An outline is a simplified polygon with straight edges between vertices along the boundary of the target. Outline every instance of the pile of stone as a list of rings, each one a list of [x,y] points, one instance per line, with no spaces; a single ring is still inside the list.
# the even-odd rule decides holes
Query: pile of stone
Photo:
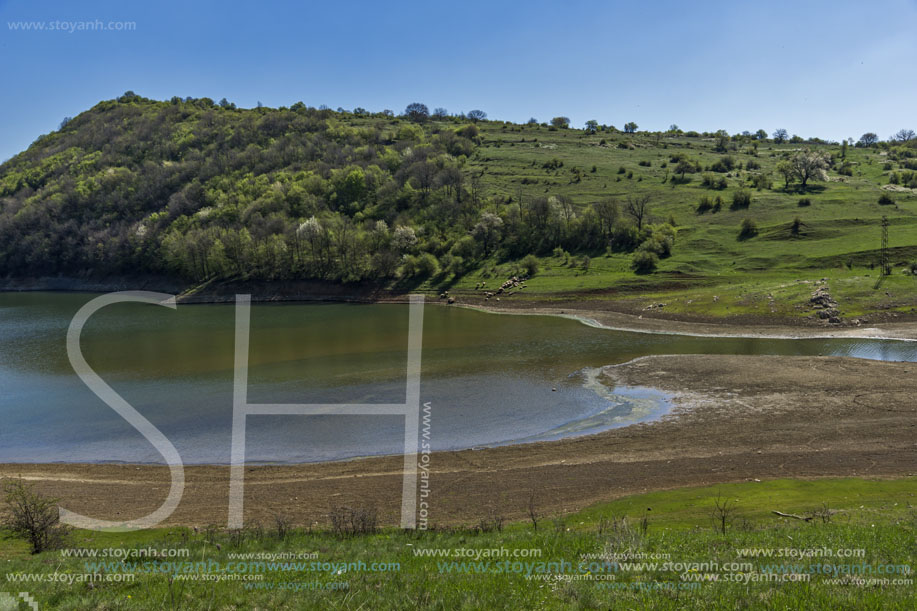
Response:
[[[837,307],[838,305],[837,301],[833,299],[827,286],[820,286],[811,294],[810,303],[816,311],[816,316],[822,320],[826,320],[830,323],[835,324],[841,323],[841,321]]]

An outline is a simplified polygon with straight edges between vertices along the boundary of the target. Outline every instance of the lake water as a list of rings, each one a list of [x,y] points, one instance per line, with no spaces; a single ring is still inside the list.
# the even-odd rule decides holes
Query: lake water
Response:
[[[430,305],[424,309],[421,400],[430,403],[430,436],[434,451],[552,439],[598,431],[658,417],[669,408],[665,396],[649,388],[606,389],[596,382],[597,368],[648,354],[724,354],[837,355],[886,360],[917,360],[917,343],[886,340],[840,339],[785,340],[695,337],[611,331],[556,317],[495,315],[459,308]],[[173,442],[186,463],[226,464],[229,460],[233,377],[234,305],[179,305],[176,310],[144,304],[117,304],[99,311],[85,326],[81,349],[94,370]],[[99,399],[75,375],[67,359],[65,338],[73,314],[96,295],[69,293],[0,293],[0,462],[162,462],[161,456],[137,431]],[[399,403],[405,401],[408,307],[404,305],[253,304],[251,318],[249,401],[253,403]],[[250,462],[308,462],[402,452],[403,419],[395,416],[328,416],[249,416],[246,454]]]

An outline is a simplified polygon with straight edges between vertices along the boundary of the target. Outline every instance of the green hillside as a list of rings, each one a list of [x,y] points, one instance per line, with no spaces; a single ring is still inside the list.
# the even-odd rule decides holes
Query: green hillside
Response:
[[[525,300],[610,298],[637,304],[660,297],[670,312],[703,314],[812,315],[805,305],[812,287],[801,283],[827,277],[844,317],[883,310],[909,312],[916,300],[911,265],[917,258],[917,141],[850,145],[788,138],[780,143],[764,135],[670,131],[650,133],[595,125],[582,129],[532,122],[524,125],[453,117],[319,110],[307,107],[241,109],[207,99],[148,100],[128,93],[79,115],[0,167],[0,276],[23,278],[60,275],[82,277],[161,275],[196,285],[204,282],[313,280],[405,290],[443,291],[478,300],[480,283],[517,274],[530,276]],[[879,291],[881,217],[888,216],[891,274]]]

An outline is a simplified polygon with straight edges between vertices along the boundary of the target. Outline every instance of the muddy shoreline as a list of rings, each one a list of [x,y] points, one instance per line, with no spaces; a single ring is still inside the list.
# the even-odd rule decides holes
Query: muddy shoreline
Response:
[[[651,386],[673,394],[674,412],[660,420],[567,440],[432,454],[430,462],[430,525],[473,524],[493,510],[510,519],[523,519],[532,493],[543,515],[560,515],[630,494],[688,486],[789,477],[810,478],[836,476],[883,477],[917,477],[917,404],[912,399],[917,364],[869,361],[851,358],[708,355],[648,356],[603,370],[605,384]],[[304,525],[325,525],[329,509],[342,505],[373,505],[386,525],[399,523],[403,457],[390,455],[343,462],[246,467],[246,522],[267,522],[279,512]],[[56,496],[67,509],[105,519],[125,519],[151,512],[165,497],[169,487],[168,469],[158,466],[95,464],[0,464],[0,477],[26,477],[45,493]],[[202,526],[227,522],[228,466],[192,466],[185,469],[187,485],[182,502],[167,523]]]

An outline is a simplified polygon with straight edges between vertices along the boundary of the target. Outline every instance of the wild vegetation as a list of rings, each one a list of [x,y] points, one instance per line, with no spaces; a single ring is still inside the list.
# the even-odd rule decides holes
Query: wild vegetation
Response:
[[[505,524],[496,505],[482,508],[465,526],[435,527],[423,532],[350,527],[344,511],[330,506],[327,524],[306,528],[294,527],[296,507],[270,524],[249,524],[244,530],[226,531],[219,528],[164,528],[125,533],[74,531],[68,555],[56,550],[31,555],[27,542],[0,538],[0,558],[12,592],[28,590],[42,608],[73,609],[371,608],[376,609],[418,609],[490,608],[587,609],[626,608],[659,609],[867,609],[914,608],[915,490],[912,478],[893,480],[833,479],[748,482],[650,493],[601,504],[572,515],[540,515],[538,490],[530,498],[532,520]],[[25,583],[14,581],[28,575],[45,576]],[[174,556],[170,550],[187,550],[187,556]]]
[[[917,142],[906,129],[883,142],[874,133],[837,143],[760,130],[738,134],[683,131],[641,132],[632,120],[621,129],[591,121],[576,130],[564,116],[521,124],[490,120],[480,109],[458,116],[414,102],[401,113],[315,109],[298,102],[291,107],[243,109],[206,99],[148,100],[129,92],[72,118],[0,167],[0,275],[9,277],[166,275],[188,282],[311,279],[337,283],[369,283],[393,289],[472,291],[485,278],[522,272],[522,265],[549,273],[529,283],[529,293],[544,294],[613,287],[664,290],[676,278],[680,287],[715,287],[735,275],[771,275],[779,285],[789,277],[875,267],[879,259],[879,219],[889,216],[892,264],[905,272],[917,257]],[[736,227],[756,226],[737,241]],[[798,219],[805,232],[787,230]]]

